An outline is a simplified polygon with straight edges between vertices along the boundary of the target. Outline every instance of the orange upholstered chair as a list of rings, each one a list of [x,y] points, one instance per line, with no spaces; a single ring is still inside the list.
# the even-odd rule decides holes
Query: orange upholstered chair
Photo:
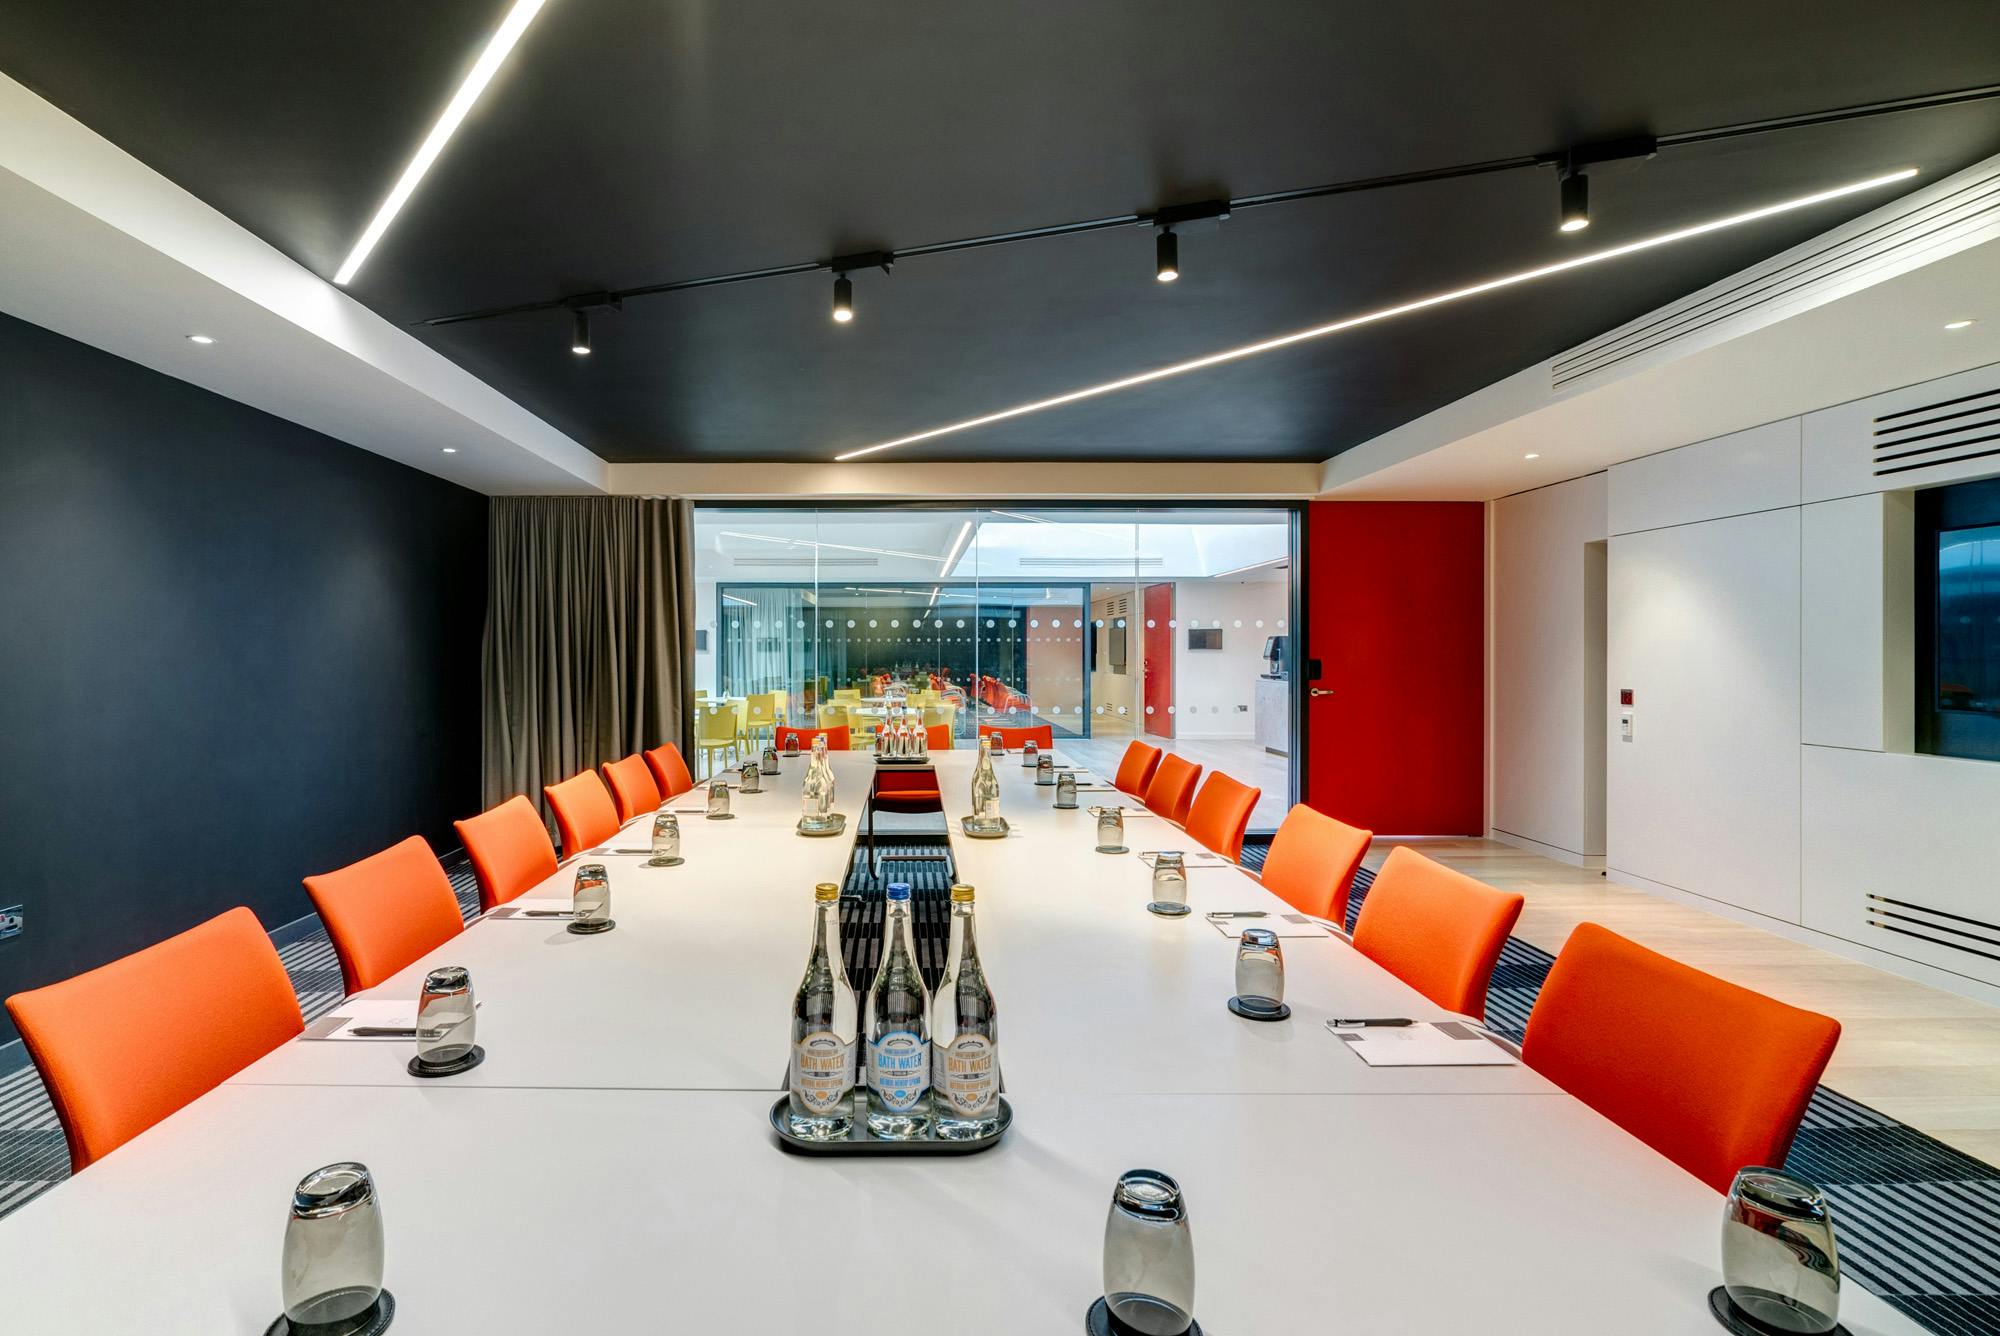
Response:
[[[1045,751],[1053,749],[1053,725],[1010,727],[991,725],[981,725],[978,729],[978,737],[996,737],[998,746],[1008,751],[1018,751],[1030,741],[1034,742],[1039,750]]]
[[[781,753],[786,752],[789,739],[796,739],[798,748],[803,752],[811,749],[814,737],[824,736],[829,751],[845,751],[851,749],[851,730],[848,725],[825,728],[805,728],[785,726],[777,727],[774,732],[774,744]]]
[[[1302,912],[1344,926],[1353,879],[1372,841],[1372,833],[1345,824],[1300,803],[1291,809],[1271,842],[1260,874],[1263,886]]]
[[[1736,1171],[1747,1166],[1782,1166],[1811,1095],[1840,1037],[1839,1022],[1713,977],[1632,942],[1597,924],[1577,926],[1547,977],[1527,1025],[1521,1056],[1527,1065],[1719,1191],[1727,1190]]]
[[[297,998],[277,952],[250,909],[238,907],[165,941],[64,981],[12,996],[6,1004],[63,1125],[74,1170],[80,1171],[298,1034],[304,1028]]]
[[[423,837],[412,836],[394,846],[339,870],[304,878],[304,886],[337,951],[348,995],[372,987],[463,930],[463,918],[446,872]]]
[[[482,909],[489,910],[515,899],[556,872],[558,863],[541,816],[525,796],[517,795],[482,814],[453,823],[472,865],[480,888]]]
[[[620,821],[610,793],[596,772],[587,770],[557,784],[544,786],[544,792],[554,813],[561,838],[563,856],[568,857],[606,841],[617,833]]]
[[[687,766],[683,755],[675,744],[668,743],[644,752],[644,757],[663,801],[688,791],[694,786],[691,772]]]
[[[1135,740],[1129,744],[1118,768],[1114,782],[1116,788],[1135,797],[1143,797],[1148,784],[1159,764],[1163,753],[1160,748]]]
[[[1187,819],[1187,832],[1201,844],[1233,861],[1239,861],[1245,831],[1253,809],[1261,796],[1261,789],[1245,785],[1222,772],[1211,772],[1190,806]]]
[[[927,749],[933,751],[952,750],[954,745],[953,726],[949,724],[938,724],[926,726]]]
[[[622,823],[642,814],[654,811],[662,804],[663,796],[644,757],[636,753],[620,760],[604,763],[602,772],[613,798],[618,820]]]
[[[1180,823],[1186,822],[1202,767],[1176,755],[1168,754],[1162,757],[1149,781],[1142,800],[1145,806],[1160,815]]]
[[[1492,970],[1523,905],[1522,895],[1498,890],[1432,860],[1404,845],[1393,849],[1376,876],[1356,921],[1353,946],[1440,1006],[1476,1018],[1483,1018],[1486,993]]]

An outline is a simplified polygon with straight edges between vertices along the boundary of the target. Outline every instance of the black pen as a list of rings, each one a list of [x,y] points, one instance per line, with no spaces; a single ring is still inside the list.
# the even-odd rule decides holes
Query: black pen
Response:
[[[1328,1022],[1329,1027],[1337,1029],[1369,1027],[1406,1027],[1415,1023],[1409,1018],[1387,1017],[1376,1018],[1336,1019]]]

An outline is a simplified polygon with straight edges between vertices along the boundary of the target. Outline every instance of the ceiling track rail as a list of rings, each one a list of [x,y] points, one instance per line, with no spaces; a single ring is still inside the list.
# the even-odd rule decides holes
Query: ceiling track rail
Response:
[[[2000,83],[1653,136],[1634,136],[1590,142],[1563,149],[1216,200],[1160,206],[1156,209],[869,252],[870,268],[919,257],[1131,227],[1169,225],[1193,211],[1212,218],[1247,209],[1536,168],[1568,169],[1652,156],[1658,151],[1743,137],[2000,99]],[[843,272],[860,256],[839,256],[585,294],[585,300],[609,305],[632,299],[740,283],[818,273]],[[580,298],[574,295],[430,317],[414,324],[439,327],[532,313],[575,309]]]

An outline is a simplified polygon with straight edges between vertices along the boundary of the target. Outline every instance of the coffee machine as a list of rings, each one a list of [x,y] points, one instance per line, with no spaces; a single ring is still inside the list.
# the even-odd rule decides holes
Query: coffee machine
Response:
[[[1264,656],[1267,662],[1266,677],[1279,680],[1287,679],[1288,647],[1288,637],[1283,635],[1268,636],[1264,649]]]

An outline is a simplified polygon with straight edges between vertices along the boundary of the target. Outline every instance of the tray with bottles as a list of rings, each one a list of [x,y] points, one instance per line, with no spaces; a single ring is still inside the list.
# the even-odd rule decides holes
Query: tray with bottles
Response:
[[[921,767],[928,766],[933,762],[930,754],[926,751],[912,754],[897,754],[875,753],[874,758],[878,765],[905,767]]]
[[[935,1135],[935,1119],[930,1132],[918,1137],[894,1140],[873,1135],[868,1128],[866,1114],[867,1090],[857,1087],[854,1093],[852,1126],[846,1135],[828,1140],[809,1139],[793,1133],[789,1119],[790,1094],[781,1094],[770,1109],[769,1122],[784,1150],[802,1155],[955,1156],[975,1154],[992,1148],[1003,1139],[1013,1123],[1011,1106],[1003,1093],[997,1098],[998,1116],[991,1133],[966,1139],[949,1139]]]

